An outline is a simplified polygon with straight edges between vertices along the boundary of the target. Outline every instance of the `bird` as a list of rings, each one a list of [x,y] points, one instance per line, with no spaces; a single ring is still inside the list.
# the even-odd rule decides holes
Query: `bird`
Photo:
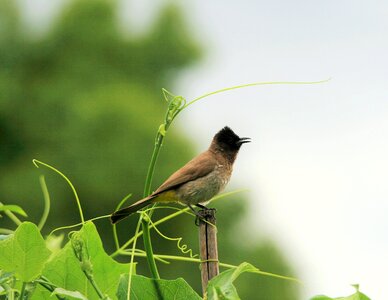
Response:
[[[154,203],[161,203],[176,202],[187,206],[195,213],[193,205],[206,210],[205,204],[212,198],[225,188],[230,179],[236,158],[242,144],[250,142],[250,138],[244,137],[240,138],[231,128],[225,126],[215,134],[208,149],[195,157],[174,173],[156,190],[151,194],[127,207],[118,210],[112,213],[110,217],[112,223],[114,224],[143,208]]]

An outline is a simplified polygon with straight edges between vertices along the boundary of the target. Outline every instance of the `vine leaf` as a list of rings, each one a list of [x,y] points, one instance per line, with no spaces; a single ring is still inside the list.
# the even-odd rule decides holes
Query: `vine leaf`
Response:
[[[188,284],[184,279],[180,278],[173,280],[153,279],[138,275],[133,275],[131,280],[130,299],[152,299],[175,300],[177,299],[198,300],[202,299]],[[126,274],[121,276],[119,286],[116,295],[118,300],[128,300],[128,274]]]
[[[26,212],[19,206],[17,205],[0,205],[0,212],[9,211],[13,212],[14,213],[18,214],[24,217],[28,217],[27,216]]]
[[[262,271],[252,265],[248,263],[244,262],[235,268],[230,269],[221,273],[215,277],[210,280],[207,287],[207,299],[210,300],[220,299],[229,300],[236,300],[240,299],[237,293],[237,291],[233,283],[241,274],[246,272],[259,274],[261,275],[270,276],[292,281],[299,282],[297,279],[280,275],[270,273]]]
[[[129,271],[129,264],[125,264],[119,263],[112,259],[104,250],[100,237],[94,224],[89,221],[77,232],[77,238],[83,239],[84,249],[90,261],[94,280],[104,295],[108,295],[109,298],[113,299],[119,282],[120,275]],[[43,271],[43,275],[49,279],[51,283],[65,290],[78,292],[90,300],[99,299],[97,294],[83,272],[79,261],[76,257],[70,240],[62,249],[52,255],[51,259],[46,265]],[[48,291],[43,290],[39,285],[36,290],[40,292],[33,295],[32,299],[53,299]]]
[[[14,234],[9,235],[6,239],[0,241],[0,269],[7,272],[14,272],[17,278],[24,282],[29,282],[35,279],[41,275],[46,262],[49,257],[51,252],[48,250],[37,226],[30,222],[23,222],[16,230]]]

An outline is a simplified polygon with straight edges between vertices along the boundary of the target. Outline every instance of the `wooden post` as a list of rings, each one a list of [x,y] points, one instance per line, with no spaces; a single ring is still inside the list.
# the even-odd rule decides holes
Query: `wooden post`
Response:
[[[205,295],[207,286],[210,279],[219,274],[218,252],[217,243],[217,235],[216,220],[215,216],[216,210],[214,209],[203,209],[198,212],[202,219],[199,220],[199,239],[200,247],[201,271],[201,275],[202,287],[203,295]]]

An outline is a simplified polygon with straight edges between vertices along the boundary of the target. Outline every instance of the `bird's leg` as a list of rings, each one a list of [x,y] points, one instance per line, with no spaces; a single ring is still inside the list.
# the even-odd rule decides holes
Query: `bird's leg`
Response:
[[[207,207],[198,203],[199,204],[196,204],[197,207],[203,209],[209,209]]]
[[[189,204],[187,204],[187,205],[194,214],[196,217],[195,221],[195,225],[199,226],[199,220],[202,219],[203,221],[203,217]],[[195,205],[198,206],[198,205],[199,204]]]

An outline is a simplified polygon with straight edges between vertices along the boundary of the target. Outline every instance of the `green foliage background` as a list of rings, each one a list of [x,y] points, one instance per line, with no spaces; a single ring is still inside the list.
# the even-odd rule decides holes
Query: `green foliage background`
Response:
[[[194,40],[179,8],[170,4],[163,8],[147,33],[140,37],[124,36],[117,25],[115,0],[77,0],[69,3],[44,37],[38,39],[28,36],[17,6],[11,0],[2,0],[0,4],[0,202],[20,205],[27,211],[30,220],[37,221],[42,211],[43,202],[38,180],[38,173],[44,171],[52,200],[52,207],[45,233],[56,227],[79,222],[79,217],[71,192],[61,178],[46,170],[34,168],[31,162],[33,157],[53,165],[68,175],[76,187],[81,199],[86,218],[109,214],[126,194],[133,193],[132,201],[141,196],[156,129],[162,120],[165,109],[160,91],[162,87],[171,87],[180,70],[200,60],[206,46]],[[221,260],[235,265],[245,260],[266,271],[287,275],[294,275],[282,253],[270,240],[255,236],[247,225],[243,236],[250,240],[249,247],[245,247],[240,237],[233,234],[244,219],[248,205],[239,195],[232,198],[218,203],[219,251]],[[158,185],[174,170],[182,165],[196,153],[188,132],[173,126],[159,160],[154,184]],[[254,299],[259,292],[262,299],[298,299],[298,288],[295,284],[271,278],[244,275],[246,279],[236,282],[242,299]],[[186,243],[197,253],[197,231],[192,218],[182,216],[159,228],[169,236],[183,236]],[[198,265],[185,263],[174,263],[170,265],[159,265],[162,278],[171,279],[182,277],[200,292],[200,278]],[[113,250],[111,227],[108,220],[97,222],[107,252]],[[156,236],[153,243],[156,253],[179,253],[174,244]],[[121,239],[126,239],[134,232],[134,217],[118,225]],[[145,260],[139,260],[138,273],[148,275]]]

